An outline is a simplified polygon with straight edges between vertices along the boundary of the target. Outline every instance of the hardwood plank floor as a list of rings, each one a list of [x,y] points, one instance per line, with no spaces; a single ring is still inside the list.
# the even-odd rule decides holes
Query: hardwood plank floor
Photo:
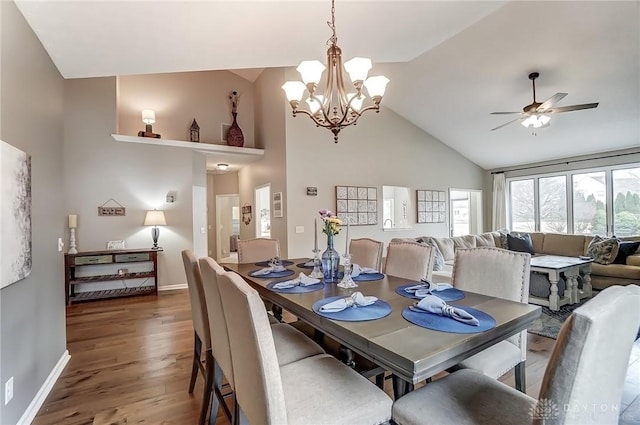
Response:
[[[189,299],[187,290],[162,292],[159,297],[147,296],[108,300],[74,305],[67,307],[67,339],[71,359],[34,420],[33,425],[120,425],[143,424],[184,425],[197,423],[203,380],[199,376],[193,396],[187,393],[190,374],[193,337]],[[529,334],[527,369],[527,394],[537,398],[545,368],[555,340]],[[620,423],[625,425],[640,424],[640,343],[636,342],[630,361],[630,367],[625,389]],[[216,425],[230,425],[221,412],[216,419]],[[513,372],[500,379],[514,386]],[[390,381],[387,380],[387,392],[391,393]]]

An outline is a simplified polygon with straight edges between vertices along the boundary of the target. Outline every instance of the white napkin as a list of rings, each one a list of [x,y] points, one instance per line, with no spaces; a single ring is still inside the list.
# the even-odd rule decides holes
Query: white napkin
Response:
[[[453,288],[452,284],[446,283],[432,283],[425,281],[421,284],[408,287],[403,290],[406,292],[411,293],[418,297],[422,298],[435,292],[441,291]]]
[[[267,275],[271,273],[277,272],[281,272],[287,270],[285,267],[280,265],[281,266],[270,267],[266,267],[259,270],[257,270],[251,273],[252,276],[262,276]]]
[[[313,267],[315,264],[314,259],[312,259],[304,263],[304,266],[309,267]]]
[[[350,297],[342,298],[326,304],[320,308],[320,312],[338,312],[344,310],[349,307],[362,307],[374,304],[377,300],[377,298],[373,296],[365,296],[360,292],[354,292]]]
[[[475,317],[464,310],[447,304],[447,303],[438,297],[433,295],[427,295],[415,305],[410,307],[411,310],[417,312],[427,312],[437,314],[445,317],[449,317],[453,319],[472,326],[479,326],[479,321]]]
[[[320,279],[312,278],[308,276],[301,272],[297,278],[277,283],[272,288],[279,289],[285,289],[292,288],[296,286],[300,286],[304,287],[320,283]]]
[[[360,266],[357,264],[353,264],[352,267],[352,271],[351,275],[352,277],[356,277],[360,275],[361,274],[373,274],[378,273],[378,270],[374,269],[375,268],[365,267]]]

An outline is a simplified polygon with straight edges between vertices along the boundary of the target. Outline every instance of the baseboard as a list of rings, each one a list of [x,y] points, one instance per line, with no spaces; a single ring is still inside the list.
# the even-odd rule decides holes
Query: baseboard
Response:
[[[166,285],[160,286],[158,287],[158,291],[164,291],[177,290],[188,289],[188,286],[185,282],[184,284]]]
[[[27,425],[31,424],[39,410],[42,406],[46,398],[49,394],[62,372],[64,368],[70,360],[70,356],[68,350],[65,350],[45,381],[17,423],[17,425]]]

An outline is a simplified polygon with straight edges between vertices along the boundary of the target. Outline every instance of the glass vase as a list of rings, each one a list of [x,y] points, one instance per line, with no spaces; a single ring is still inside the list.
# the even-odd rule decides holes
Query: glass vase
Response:
[[[340,256],[338,252],[334,249],[334,242],[333,235],[327,235],[327,248],[322,254],[321,260],[322,264],[322,268],[324,276],[324,282],[332,283],[338,281],[338,276],[340,260]]]

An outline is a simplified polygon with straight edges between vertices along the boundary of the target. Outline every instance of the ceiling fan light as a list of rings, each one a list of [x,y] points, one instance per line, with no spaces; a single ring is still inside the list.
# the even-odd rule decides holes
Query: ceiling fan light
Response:
[[[532,118],[532,116],[530,116],[521,122],[521,125],[525,127],[530,127],[528,126],[533,125]]]
[[[372,66],[371,60],[367,58],[354,57],[354,58],[344,63],[344,67],[353,82],[360,81],[366,81],[368,73]]]
[[[372,76],[365,80],[364,84],[368,92],[370,97],[373,98],[377,97],[382,98],[385,92],[387,83],[390,82],[388,78],[384,76]]]
[[[327,68],[320,61],[316,60],[310,61],[303,61],[296,69],[300,74],[305,85],[311,83],[317,85],[320,81],[323,71]]]
[[[288,81],[280,87],[285,91],[286,97],[289,102],[293,101],[300,102],[303,96],[304,92],[306,88],[302,82],[298,81]]]
[[[541,124],[541,125],[545,125],[549,123],[550,119],[551,118],[545,115],[540,115],[538,119]]]

